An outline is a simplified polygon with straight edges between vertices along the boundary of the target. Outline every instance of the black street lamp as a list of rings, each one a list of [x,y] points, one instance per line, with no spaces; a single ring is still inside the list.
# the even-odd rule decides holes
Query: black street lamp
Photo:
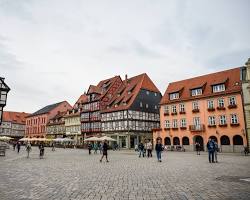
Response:
[[[7,95],[10,90],[10,89],[4,81],[4,78],[0,77],[0,124],[1,126],[3,112],[3,108],[6,106],[7,96]]]

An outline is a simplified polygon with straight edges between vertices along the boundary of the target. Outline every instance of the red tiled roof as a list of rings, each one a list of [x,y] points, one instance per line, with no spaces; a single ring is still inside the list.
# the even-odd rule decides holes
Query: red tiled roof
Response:
[[[84,103],[86,103],[88,100],[88,98],[86,94],[84,94],[86,93],[82,94],[76,102],[73,107],[74,109],[77,108],[78,104],[81,103],[79,104]]]
[[[25,124],[25,118],[30,114],[28,113],[20,112],[4,111],[3,114],[3,121],[13,122],[16,123],[21,124]]]
[[[193,78],[175,82],[170,83],[160,103],[161,104],[166,104],[168,103],[180,101],[192,99],[202,98],[206,97],[232,93],[241,91],[240,70],[240,68],[233,68],[235,69],[231,69],[223,71],[205,75]],[[215,93],[212,92],[212,85],[220,84],[221,83],[225,83],[227,89],[223,92]],[[199,88],[200,87],[204,88],[203,89],[203,94],[198,96],[192,97],[191,96],[190,90],[195,88]],[[169,94],[174,93],[180,91],[180,98],[175,100],[169,100]]]
[[[111,112],[115,111],[128,109],[131,106],[139,92],[142,89],[148,90],[153,92],[160,93],[160,92],[146,73],[137,76],[135,76],[127,80],[124,80],[122,84],[113,97],[110,101],[109,104],[109,108],[108,108],[102,111],[104,112]]]

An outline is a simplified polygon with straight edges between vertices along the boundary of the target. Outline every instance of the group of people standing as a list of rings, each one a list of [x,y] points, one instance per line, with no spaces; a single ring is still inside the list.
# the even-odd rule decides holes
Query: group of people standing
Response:
[[[152,144],[151,140],[148,140],[145,144],[145,145],[141,142],[139,143],[138,148],[139,153],[139,157],[143,156],[144,157],[145,157],[147,153],[147,158],[152,157],[153,144]],[[163,145],[162,144],[160,139],[158,139],[156,145],[155,144],[155,149],[157,157],[158,162],[162,162],[161,158],[161,154],[164,149]]]
[[[100,160],[101,163],[104,157],[106,158],[106,162],[110,162],[108,160],[108,145],[107,140],[104,140],[103,143],[99,143],[99,145],[96,141],[93,145],[90,143],[88,143],[88,147],[89,155],[91,155],[91,151],[92,149],[94,150],[94,154],[97,154],[98,148],[99,150],[101,155],[102,152],[102,156]]]

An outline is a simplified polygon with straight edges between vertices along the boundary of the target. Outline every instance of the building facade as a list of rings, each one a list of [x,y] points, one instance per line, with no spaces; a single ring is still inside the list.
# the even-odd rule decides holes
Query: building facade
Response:
[[[7,99],[7,95],[10,90],[10,89],[7,84],[6,84],[4,80],[5,80],[4,78],[0,77],[0,125],[1,125],[3,114],[3,109],[6,105]]]
[[[88,99],[86,94],[82,94],[74,105],[72,110],[69,110],[64,117],[65,121],[66,136],[71,138],[75,140],[77,145],[83,145],[83,136],[81,133],[81,126],[80,115],[83,105],[87,102],[87,98]]]
[[[243,150],[243,146],[247,144],[245,129],[245,125],[243,107],[242,92],[240,76],[240,68],[237,68],[211,74],[193,78],[181,81],[170,83],[161,101],[160,115],[161,121],[161,129],[154,131],[154,139],[160,137],[165,145],[169,145],[174,146],[179,145],[183,145],[186,150],[194,150],[194,146],[197,141],[205,151],[206,149],[206,144],[209,138],[211,138],[218,142],[218,144],[222,152],[238,152]]]
[[[244,104],[245,119],[246,123],[246,129],[245,127],[247,137],[248,139],[248,146],[250,150],[250,147],[250,113],[250,58],[249,58],[242,70],[242,85]]]
[[[46,137],[47,133],[46,126],[49,121],[59,113],[57,112],[64,112],[68,110],[72,109],[72,107],[67,101],[63,101],[63,102],[56,103],[51,105],[49,105],[41,109],[30,115],[26,118],[26,125],[25,136],[28,137]]]
[[[126,77],[113,97],[110,101],[105,109],[101,111],[101,127],[102,133],[115,139],[121,148],[134,148],[136,144],[145,139],[152,139],[152,129],[160,127],[159,104],[162,96],[158,89],[147,75],[148,74],[142,74],[137,76],[136,76],[129,79]]]
[[[81,131],[85,139],[86,138],[93,136],[101,136],[102,132],[101,131],[101,116],[100,111],[106,108],[109,102],[122,83],[122,81],[120,77],[119,76],[115,76],[115,77],[101,81],[99,82],[97,86],[91,85],[88,90],[86,94],[87,96],[87,101],[81,106],[83,106],[81,112]]]
[[[47,139],[48,138],[53,139],[58,138],[62,138],[66,136],[65,121],[64,117],[67,111],[63,112],[58,111],[58,112],[54,117],[50,119],[46,126]]]
[[[16,140],[20,139],[20,138],[24,137],[25,133],[25,118],[30,114],[22,112],[18,112],[4,111],[3,114],[3,120],[1,125],[0,126],[0,136],[6,136],[14,138]]]

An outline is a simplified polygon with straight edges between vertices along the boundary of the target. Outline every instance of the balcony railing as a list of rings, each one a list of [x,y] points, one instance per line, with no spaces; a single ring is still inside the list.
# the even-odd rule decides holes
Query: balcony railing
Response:
[[[189,130],[192,132],[201,132],[205,131],[205,125],[203,124],[199,124],[201,125],[191,125],[189,126]]]
[[[215,111],[215,108],[213,107],[209,107],[207,110],[210,112]]]
[[[230,104],[232,105],[228,105],[229,110],[230,109],[235,108],[237,108],[237,105],[235,104]]]
[[[217,110],[224,110],[227,109],[223,106],[219,106],[218,105]]]
[[[199,108],[196,108],[191,111],[194,113],[198,113],[199,112]]]
[[[164,112],[164,116],[169,116],[169,112]]]

